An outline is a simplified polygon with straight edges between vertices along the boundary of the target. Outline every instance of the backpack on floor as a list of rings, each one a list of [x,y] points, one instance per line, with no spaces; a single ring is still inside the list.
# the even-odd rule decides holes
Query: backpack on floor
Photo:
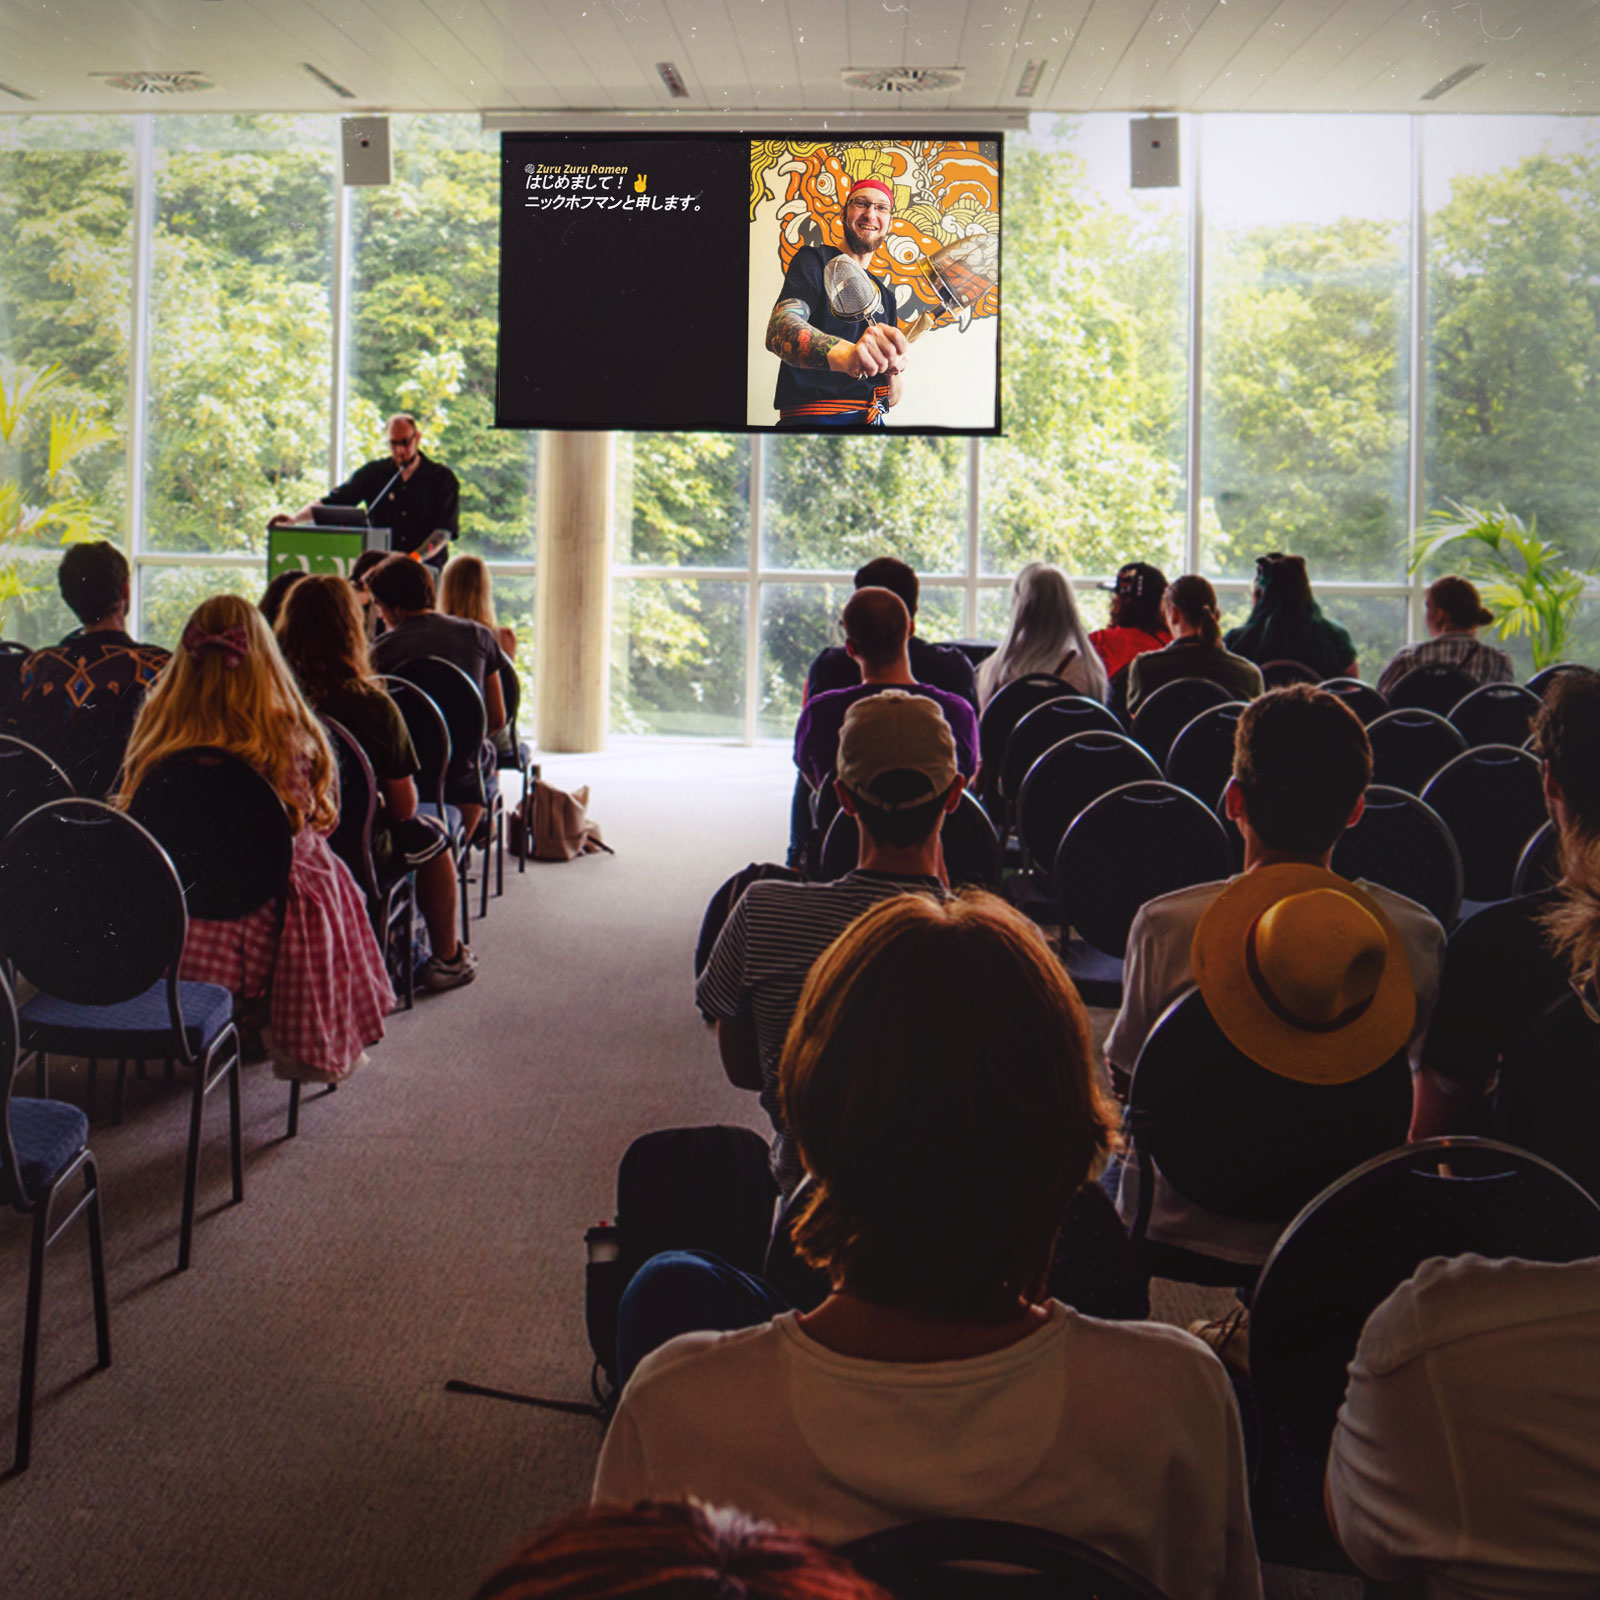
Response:
[[[601,1372],[615,1391],[617,1311],[624,1288],[643,1264],[662,1250],[695,1249],[711,1251],[744,1271],[759,1275],[767,1251],[777,1191],[766,1141],[749,1129],[716,1125],[662,1130],[640,1136],[628,1147],[618,1167],[616,1220],[587,1230],[586,1307],[587,1334],[596,1361],[595,1392],[603,1404],[609,1398],[597,1381]]]

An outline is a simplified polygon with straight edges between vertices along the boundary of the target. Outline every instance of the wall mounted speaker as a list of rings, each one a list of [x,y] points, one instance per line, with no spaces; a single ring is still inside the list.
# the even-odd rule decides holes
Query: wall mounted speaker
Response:
[[[1147,116],[1130,120],[1131,187],[1136,188],[1176,187],[1180,185],[1179,120],[1176,116]]]
[[[344,183],[348,186],[382,186],[392,183],[391,157],[388,118],[380,117],[345,117],[341,122]]]

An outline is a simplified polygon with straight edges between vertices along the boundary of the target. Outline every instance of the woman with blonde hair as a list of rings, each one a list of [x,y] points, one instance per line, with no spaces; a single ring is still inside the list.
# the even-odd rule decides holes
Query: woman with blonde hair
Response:
[[[471,555],[457,555],[445,566],[439,590],[438,609],[443,613],[479,623],[488,628],[496,638],[509,670],[514,671],[516,642],[513,630],[498,623],[493,603],[492,580],[486,564],[481,558]],[[514,747],[514,730],[509,721],[491,735],[497,750],[510,752]]]
[[[691,1496],[785,1523],[830,1544],[937,1515],[1020,1522],[1081,1539],[1136,1570],[1174,1600],[1254,1600],[1261,1580],[1251,1536],[1241,1427],[1222,1365],[1198,1340],[1174,1327],[1088,1318],[1049,1296],[1045,1287],[1067,1204],[1116,1143],[1116,1114],[1100,1082],[1082,1002],[1035,925],[995,896],[975,892],[942,902],[916,893],[886,899],[856,919],[812,966],[784,1046],[778,1085],[783,1113],[813,1184],[793,1230],[799,1255],[827,1275],[832,1290],[816,1309],[706,1324],[735,1331],[683,1333],[646,1355],[628,1381],[604,1444],[593,1489],[596,1502]],[[653,1258],[625,1292],[622,1316],[644,1292],[685,1295],[699,1282],[726,1307],[741,1275],[716,1258],[679,1253]],[[772,1291],[746,1277],[755,1305]]]
[[[191,919],[181,970],[183,979],[224,984],[240,999],[261,995],[271,980],[271,1014],[264,1037],[280,1076],[312,1081],[338,1081],[360,1064],[365,1047],[383,1037],[383,1019],[394,999],[360,891],[325,839],[338,818],[337,770],[328,738],[297,687],[257,607],[231,593],[203,601],[185,626],[178,651],[142,706],[129,742],[119,803],[127,805],[158,761],[184,750],[205,746],[224,749],[252,766],[278,794],[294,831],[294,851],[281,932],[274,946],[277,909],[270,905],[231,923]]]
[[[1038,561],[1025,565],[1014,580],[1011,617],[1006,636],[992,655],[980,666],[977,676],[980,710],[1009,682],[1033,674],[1048,674],[1062,679],[1065,688],[1104,703],[1108,694],[1108,680],[1103,663],[1082,624],[1070,581],[1059,567]]]

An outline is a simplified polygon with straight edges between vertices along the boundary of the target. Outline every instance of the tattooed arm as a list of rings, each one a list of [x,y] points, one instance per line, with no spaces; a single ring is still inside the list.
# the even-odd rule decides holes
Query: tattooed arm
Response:
[[[810,307],[802,298],[780,299],[773,308],[767,331],[766,348],[787,365],[833,371],[829,358],[830,351],[848,342],[838,337],[828,334],[809,323]]]

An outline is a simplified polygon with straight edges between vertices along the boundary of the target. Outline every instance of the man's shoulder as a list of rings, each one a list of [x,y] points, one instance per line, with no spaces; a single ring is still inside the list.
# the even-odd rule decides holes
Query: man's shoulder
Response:
[[[1145,902],[1136,917],[1136,929],[1142,929],[1144,937],[1151,940],[1171,938],[1182,929],[1191,933],[1200,918],[1231,880],[1215,880],[1172,891]]]
[[[458,484],[458,480],[453,470],[439,461],[419,451],[419,466],[429,476],[442,483]]]

